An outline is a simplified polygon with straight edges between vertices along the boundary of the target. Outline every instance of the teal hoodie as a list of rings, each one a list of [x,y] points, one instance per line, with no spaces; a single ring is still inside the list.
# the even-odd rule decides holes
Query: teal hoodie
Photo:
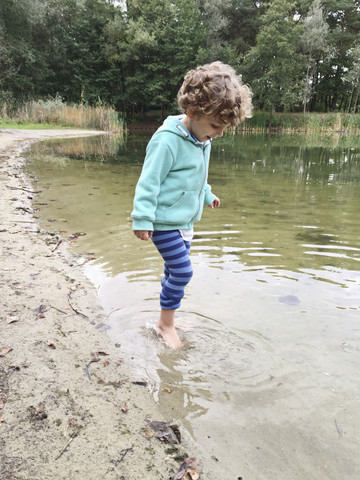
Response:
[[[160,230],[191,229],[196,221],[200,220],[204,206],[212,203],[216,197],[211,191],[211,187],[207,183],[208,170],[211,145],[211,141],[200,143],[194,138],[181,121],[182,116],[169,116],[151,138],[146,150],[146,155],[142,171],[135,191],[134,208],[131,214],[133,222],[133,230],[140,230],[149,231]]]

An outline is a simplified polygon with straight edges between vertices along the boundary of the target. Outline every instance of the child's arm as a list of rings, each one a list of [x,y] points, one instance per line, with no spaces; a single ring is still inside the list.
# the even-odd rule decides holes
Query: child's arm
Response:
[[[156,218],[157,200],[161,185],[171,169],[173,161],[173,158],[167,143],[157,136],[155,140],[152,139],[148,144],[146,156],[141,174],[135,190],[134,207],[131,214],[134,232],[143,232],[138,235],[134,234],[139,238],[146,240],[152,236],[148,233],[153,230],[153,224]]]

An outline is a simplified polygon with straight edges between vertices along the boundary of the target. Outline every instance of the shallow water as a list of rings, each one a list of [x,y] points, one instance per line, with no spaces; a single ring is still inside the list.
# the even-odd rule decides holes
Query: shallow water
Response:
[[[83,255],[85,272],[97,287],[100,300],[108,315],[109,334],[114,343],[121,344],[121,352],[151,387],[154,395],[169,419],[180,421],[194,439],[213,456],[212,471],[223,471],[223,479],[268,480],[358,478],[360,463],[358,455],[360,423],[359,403],[360,331],[360,143],[358,139],[336,137],[318,138],[288,136],[268,137],[261,135],[228,135],[214,141],[209,178],[213,190],[222,200],[221,209],[205,209],[192,244],[194,275],[177,316],[179,322],[187,324],[187,330],[181,333],[186,348],[173,353],[163,346],[150,326],[157,320],[162,262],[151,242],[141,242],[132,235],[130,217],[134,187],[141,170],[147,136],[130,136],[125,142],[96,147],[98,139],[81,139],[82,148],[73,140],[44,142],[32,147],[28,168],[40,193],[34,201],[47,231],[58,231],[71,240],[73,250]]]

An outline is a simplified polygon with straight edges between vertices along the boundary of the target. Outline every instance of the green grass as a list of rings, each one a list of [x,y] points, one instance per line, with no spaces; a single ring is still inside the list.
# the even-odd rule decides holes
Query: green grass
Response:
[[[37,123],[22,123],[11,120],[5,120],[1,118],[0,119],[0,128],[18,129],[31,130],[35,130],[58,129],[71,129],[75,127],[54,124],[42,123],[41,124]]]
[[[276,113],[271,117],[269,112],[259,111],[255,111],[253,117],[247,120],[240,128],[259,130],[266,130],[270,129],[284,131],[291,131],[309,133],[315,133],[336,132],[341,133],[358,132],[360,128],[360,114],[330,113],[312,113],[308,112],[305,116],[301,113]]]

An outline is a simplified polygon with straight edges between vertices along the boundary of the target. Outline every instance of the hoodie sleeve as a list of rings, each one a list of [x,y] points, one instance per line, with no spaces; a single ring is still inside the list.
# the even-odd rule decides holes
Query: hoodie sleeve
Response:
[[[155,218],[155,214],[157,206],[157,201],[161,184],[171,169],[174,161],[172,153],[167,143],[158,139],[152,139],[147,146],[146,155],[142,171],[135,190],[134,205],[131,215],[133,223],[132,230],[143,230],[152,231]]]
[[[211,187],[208,183],[205,188],[204,205],[209,205],[214,201],[216,197],[212,192],[211,189]]]

